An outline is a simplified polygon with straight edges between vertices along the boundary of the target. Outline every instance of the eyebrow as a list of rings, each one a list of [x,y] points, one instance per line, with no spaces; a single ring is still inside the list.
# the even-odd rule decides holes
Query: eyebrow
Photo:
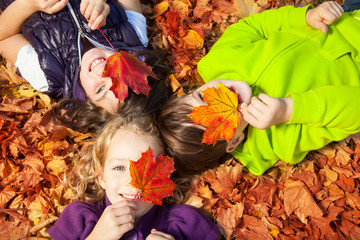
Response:
[[[112,158],[108,160],[110,162],[108,163],[117,162],[122,162],[126,163],[127,161],[127,159],[115,158],[117,157],[113,158]]]

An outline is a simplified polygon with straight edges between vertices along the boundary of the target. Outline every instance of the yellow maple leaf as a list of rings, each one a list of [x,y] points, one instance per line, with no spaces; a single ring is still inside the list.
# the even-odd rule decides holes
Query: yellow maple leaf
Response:
[[[202,143],[213,144],[214,146],[218,139],[224,138],[228,143],[234,135],[237,127],[240,123],[240,119],[237,111],[238,109],[238,99],[237,94],[233,92],[223,85],[224,84],[219,83],[218,88],[208,88],[202,91],[204,101],[208,104],[204,106],[194,107],[192,113],[188,116],[195,122],[193,123],[202,125],[206,128],[203,137]]]

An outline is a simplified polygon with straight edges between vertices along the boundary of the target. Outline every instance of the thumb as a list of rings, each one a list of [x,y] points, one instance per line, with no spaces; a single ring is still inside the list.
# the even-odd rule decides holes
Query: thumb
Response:
[[[239,110],[242,114],[243,113],[247,110],[248,104],[247,104],[245,102],[241,103],[241,104],[238,108],[238,112]]]
[[[320,20],[320,18],[317,22],[316,20],[316,25],[315,23],[313,27],[316,29],[320,30],[324,33],[326,33],[328,29],[327,24],[326,24],[322,21],[323,19]]]
[[[326,24],[322,22],[321,23],[321,29],[322,33],[326,33],[328,29],[328,28],[327,24]]]

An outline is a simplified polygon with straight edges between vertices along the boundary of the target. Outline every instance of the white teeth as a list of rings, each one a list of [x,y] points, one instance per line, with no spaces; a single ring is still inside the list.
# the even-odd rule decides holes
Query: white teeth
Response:
[[[140,199],[141,198],[141,194],[134,195],[122,194],[121,195],[121,196],[127,199],[133,200]]]
[[[107,59],[102,58],[104,59],[98,59],[92,62],[90,67],[90,71],[92,71],[93,68],[99,63],[106,60]]]

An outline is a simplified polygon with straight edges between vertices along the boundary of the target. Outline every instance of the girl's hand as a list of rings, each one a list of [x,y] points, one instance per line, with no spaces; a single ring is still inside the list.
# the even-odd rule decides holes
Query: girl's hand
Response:
[[[82,0],[80,6],[80,10],[84,17],[88,20],[89,24],[89,27],[93,30],[106,25],[106,18],[110,11],[110,7],[109,6],[106,2],[106,0]]]
[[[69,0],[20,0],[26,5],[24,5],[24,9],[28,10],[30,9],[33,13],[39,11],[41,11],[49,14],[53,14],[59,11],[65,7]]]
[[[146,240],[175,240],[173,236],[170,235],[156,230],[157,229],[152,229],[150,234],[146,237]]]
[[[241,112],[245,121],[246,121],[251,125],[259,129],[265,129],[273,125],[284,122],[288,122],[291,117],[293,109],[293,103],[291,97],[287,98],[274,98],[262,93],[257,97],[252,97],[251,102],[248,106],[246,103],[241,104]]]
[[[333,1],[327,1],[329,2],[324,2],[317,7],[313,9],[309,9],[306,14],[306,21],[308,25],[316,29],[317,29],[321,30],[324,34],[325,32],[326,34],[328,27],[326,26],[331,24],[336,20],[343,14],[343,10],[339,4],[337,2]]]
[[[131,230],[134,226],[135,214],[134,210],[136,205],[130,201],[121,201],[107,207],[106,208],[91,233],[87,238],[87,240],[102,239],[117,240],[121,238],[125,233]]]

